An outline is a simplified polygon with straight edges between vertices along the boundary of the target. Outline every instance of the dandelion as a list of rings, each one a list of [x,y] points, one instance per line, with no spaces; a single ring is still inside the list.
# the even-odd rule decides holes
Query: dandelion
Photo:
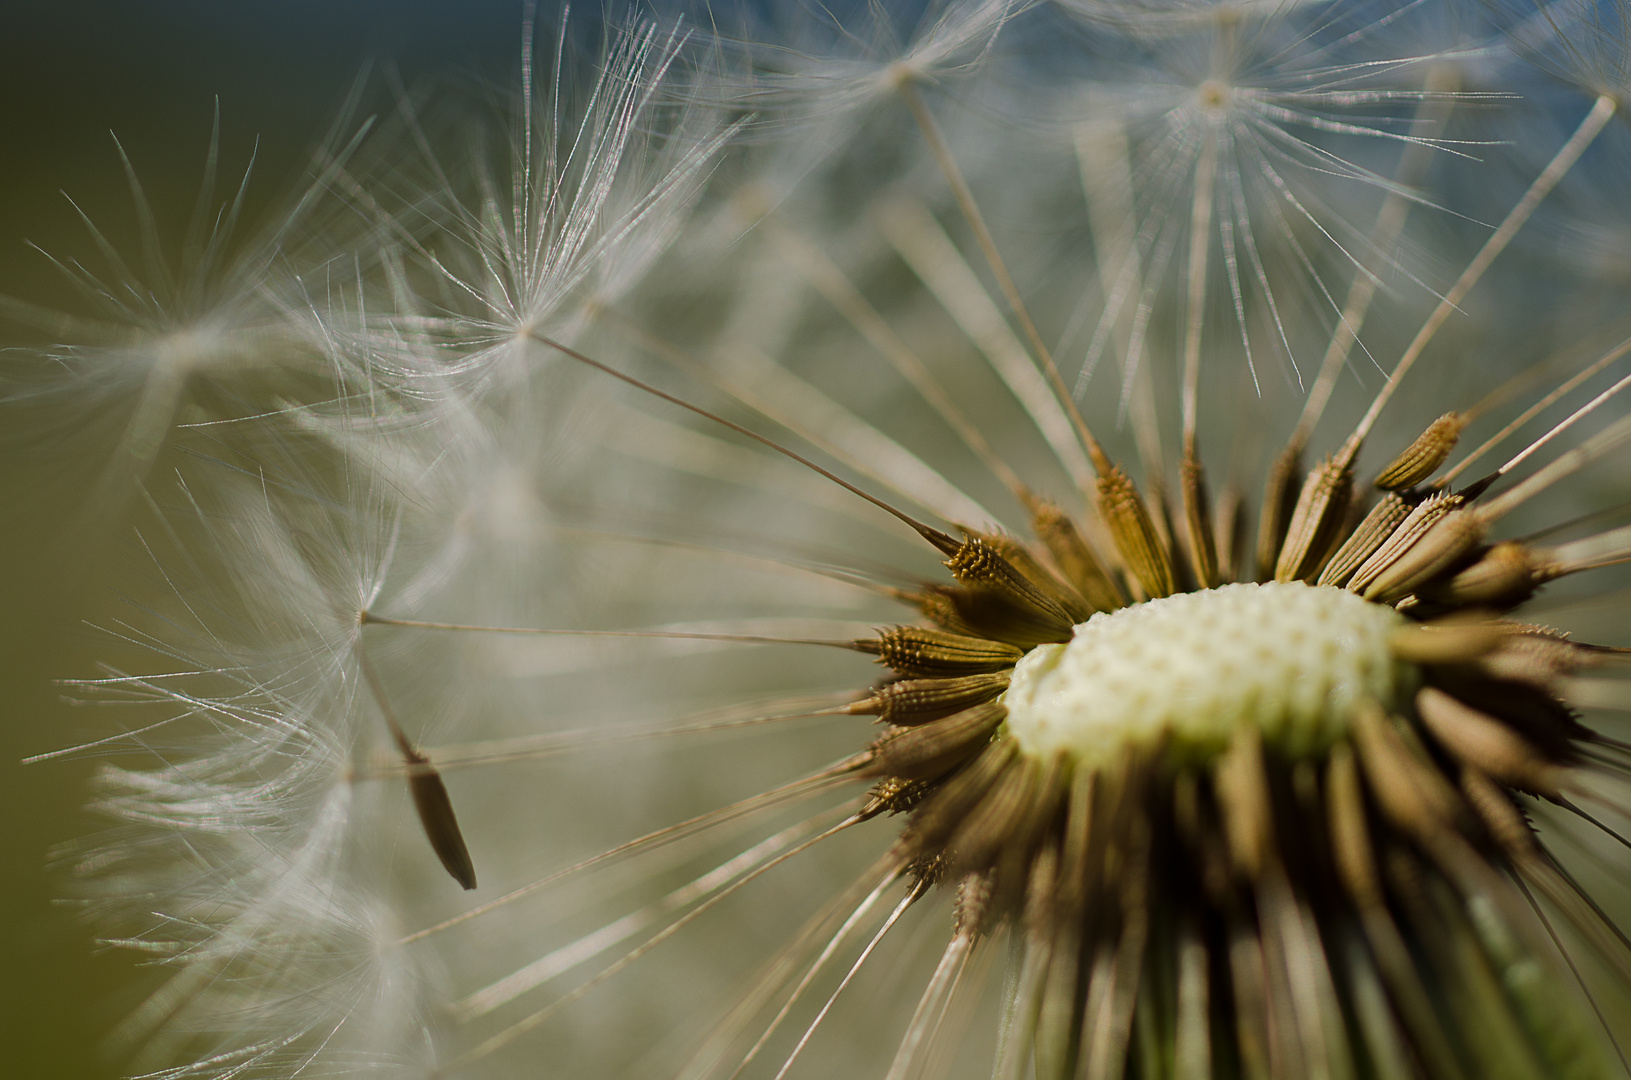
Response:
[[[106,806],[129,830],[84,859],[110,910],[161,913],[126,938],[176,971],[131,1025],[165,1075],[789,1075],[1606,1077],[1620,1075],[1631,950],[1604,890],[1623,883],[1627,750],[1619,564],[1631,554],[1621,498],[1629,341],[1523,297],[1542,259],[1519,242],[1600,143],[1624,141],[1617,98],[1600,90],[1531,106],[1503,24],[1446,36],[1438,7],[952,4],[899,45],[883,22],[766,51],[649,27],[617,33],[581,96],[564,55],[530,61],[507,153],[444,151],[435,118],[405,97],[401,130],[421,161],[337,172],[336,192],[372,222],[363,267],[300,314],[342,393],[244,414],[176,484],[168,514],[197,583],[176,590],[159,674],[111,673],[84,690],[147,710],[130,735],[163,761],[106,770]],[[1459,184],[1510,157],[1527,170],[1494,219]]]

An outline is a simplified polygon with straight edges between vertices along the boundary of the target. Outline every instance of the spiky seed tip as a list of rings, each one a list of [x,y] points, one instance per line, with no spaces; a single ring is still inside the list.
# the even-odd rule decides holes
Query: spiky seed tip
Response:
[[[1444,414],[1432,422],[1427,429],[1381,472],[1374,483],[1378,489],[1391,491],[1408,489],[1427,479],[1442,465],[1454,448],[1467,421],[1461,414],[1452,411]]]

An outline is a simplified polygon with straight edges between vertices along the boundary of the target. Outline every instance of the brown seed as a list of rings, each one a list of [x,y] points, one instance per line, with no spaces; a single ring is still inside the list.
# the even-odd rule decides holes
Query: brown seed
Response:
[[[466,890],[474,890],[477,884],[473,862],[459,826],[446,788],[438,772],[426,756],[416,751],[407,751],[408,783],[417,814],[433,850],[449,874]]]
[[[1539,583],[1537,560],[1527,545],[1514,541],[1505,541],[1491,546],[1477,561],[1448,578],[1420,589],[1423,599],[1456,606],[1512,607],[1528,598]]]
[[[863,775],[887,775],[912,779],[929,779],[946,773],[978,751],[989,740],[1006,716],[1006,707],[999,702],[988,702],[946,718],[918,726],[891,730],[873,743],[873,762],[863,771]]]
[[[1517,789],[1555,799],[1559,796],[1563,772],[1560,766],[1544,758],[1538,750],[1509,726],[1435,687],[1425,687],[1416,694],[1416,710],[1426,728],[1441,745],[1459,760]]]
[[[1471,766],[1463,768],[1461,780],[1462,792],[1468,803],[1495,841],[1512,857],[1525,861],[1535,855],[1535,838],[1533,830],[1509,794],[1487,776]]]
[[[1268,865],[1274,845],[1273,810],[1262,752],[1261,736],[1256,728],[1248,725],[1238,728],[1229,748],[1215,766],[1214,783],[1221,808],[1232,861],[1238,871],[1254,881],[1260,878]]]
[[[1038,590],[1061,607],[1073,623],[1084,622],[1096,610],[1075,588],[1042,562],[1028,546],[1016,538],[1007,534],[975,534],[989,544]]]
[[[1000,854],[1023,854],[1017,850],[1029,847],[1021,835],[1027,818],[1041,794],[1043,765],[1034,758],[1021,756],[1013,767],[1005,771],[957,826],[947,845],[955,873],[984,872],[992,869]]]
[[[1199,588],[1215,588],[1220,582],[1219,565],[1210,512],[1210,503],[1203,466],[1192,452],[1186,452],[1181,465],[1185,522],[1194,577]]]
[[[1273,576],[1298,499],[1301,454],[1297,447],[1289,447],[1278,455],[1268,474],[1260,512],[1257,539],[1257,575],[1260,580],[1270,580]]]
[[[1303,580],[1312,577],[1320,568],[1340,532],[1352,498],[1353,470],[1351,464],[1328,458],[1307,477],[1299,496],[1275,567],[1274,578],[1279,581]]]
[[[1500,649],[1482,658],[1480,667],[1490,678],[1525,684],[1551,693],[1559,679],[1598,662],[1598,657],[1588,649],[1572,644],[1564,638],[1550,633],[1514,628],[1515,632],[1509,635]]]
[[[1454,448],[1467,420],[1455,412],[1447,412],[1438,418],[1403,452],[1381,472],[1375,482],[1377,488],[1385,490],[1400,490],[1412,487],[1431,476],[1447,458]]]
[[[1015,643],[1028,645],[1042,642],[1067,640],[1075,621],[1067,608],[1031,581],[993,546],[978,535],[970,534],[945,563],[957,580],[968,588],[973,605],[985,618],[971,617],[968,608],[959,608],[963,617],[977,626],[989,622],[996,628],[1007,629]]]
[[[912,780],[895,777],[885,777],[877,782],[868,793],[859,815],[864,821],[883,813],[896,814],[913,811],[935,788],[930,781]]]
[[[1511,627],[1489,621],[1476,623],[1409,625],[1394,631],[1389,637],[1389,649],[1396,658],[1407,663],[1433,665],[1460,663],[1483,657],[1498,648],[1512,633]]]
[[[1428,531],[1363,590],[1364,598],[1389,604],[1408,595],[1457,563],[1483,540],[1488,528],[1481,515],[1475,511],[1458,507],[1437,520]]]
[[[996,782],[1014,766],[1019,754],[1016,742],[1010,739],[993,742],[963,769],[934,789],[914,814],[900,840],[916,853],[938,853],[947,839]]]
[[[1360,907],[1380,904],[1381,890],[1365,812],[1365,804],[1352,749],[1344,743],[1332,749],[1327,770],[1327,810],[1330,822],[1335,862],[1344,886]]]
[[[897,726],[909,726],[934,720],[993,699],[1009,686],[1010,672],[1004,672],[939,679],[912,679],[893,682],[879,688],[867,698],[846,707],[844,711],[854,715],[877,715],[882,722]]]
[[[999,671],[1013,667],[1024,654],[1021,649],[1009,644],[920,627],[898,626],[880,631],[876,639],[860,639],[853,644],[857,650],[877,655],[880,662],[907,676],[954,676]]]
[[[1353,721],[1356,747],[1367,783],[1382,813],[1394,826],[1411,835],[1426,841],[1436,840],[1454,820],[1456,796],[1439,772],[1411,750],[1392,718],[1375,701],[1361,701],[1354,711]]]
[[[1067,580],[1095,610],[1112,611],[1126,605],[1127,600],[1120,588],[1064,509],[1051,502],[1032,495],[1026,503],[1030,512],[1033,532],[1047,549]]]
[[[1360,524],[1334,554],[1317,579],[1317,584],[1341,587],[1347,584],[1358,569],[1388,538],[1411,513],[1412,505],[1398,494],[1389,492],[1367,514]]]
[[[1460,494],[1440,493],[1429,497],[1413,507],[1396,527],[1353,573],[1345,585],[1349,591],[1361,593],[1422,538],[1441,517],[1463,504],[1464,500]]]
[[[1098,477],[1098,506],[1122,558],[1149,598],[1170,596],[1177,588],[1172,561],[1146,506],[1128,475],[1119,467],[1114,467]]]

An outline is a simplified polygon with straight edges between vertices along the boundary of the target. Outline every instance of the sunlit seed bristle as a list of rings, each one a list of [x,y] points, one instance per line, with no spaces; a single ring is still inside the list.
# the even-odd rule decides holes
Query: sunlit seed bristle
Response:
[[[1099,511],[1110,531],[1119,553],[1148,598],[1166,597],[1176,591],[1177,585],[1170,557],[1147,507],[1124,469],[1115,467],[1099,476],[1097,483]]]
[[[1347,585],[1359,569],[1389,538],[1412,511],[1412,504],[1397,493],[1389,492],[1381,498],[1333,555],[1318,577],[1317,584],[1341,587]]]
[[[1453,450],[1466,423],[1466,418],[1455,412],[1447,412],[1438,418],[1392,462],[1380,472],[1374,486],[1383,490],[1401,490],[1413,487],[1429,478],[1443,463]]]
[[[1222,582],[1204,470],[1197,458],[1187,453],[1181,463],[1181,474],[1186,532],[1195,581],[1200,588],[1213,588]]]
[[[1314,576],[1319,570],[1341,530],[1352,498],[1354,473],[1351,464],[1329,457],[1310,473],[1303,486],[1286,530],[1284,543],[1279,551],[1273,574],[1274,580],[1284,582],[1303,580]]]
[[[1514,541],[1505,541],[1493,545],[1473,563],[1449,577],[1436,581],[1420,590],[1423,599],[1458,606],[1511,607],[1529,598],[1540,583],[1540,568],[1529,545]]]
[[[1096,553],[1083,537],[1076,524],[1058,505],[1034,496],[1029,505],[1033,532],[1050,553],[1068,582],[1075,586],[1085,601],[1096,611],[1110,611],[1124,606],[1127,601],[1114,579],[1105,569]]]
[[[1290,524],[1298,503],[1301,483],[1301,450],[1292,445],[1279,453],[1268,470],[1259,516],[1256,543],[1257,576],[1259,580],[1273,580]]]
[[[1377,575],[1362,591],[1366,599],[1387,603],[1400,599],[1456,564],[1482,541],[1487,532],[1486,521],[1475,511],[1457,507],[1440,516],[1418,540]]]
[[[1009,644],[924,628],[902,626],[881,631],[876,639],[864,639],[856,642],[857,649],[879,656],[879,661],[903,675],[937,677],[1002,671],[1012,667],[1023,655],[1023,650]]]

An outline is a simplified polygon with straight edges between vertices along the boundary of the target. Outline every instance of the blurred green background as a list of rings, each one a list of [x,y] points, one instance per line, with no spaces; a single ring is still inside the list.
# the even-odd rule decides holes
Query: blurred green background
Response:
[[[187,0],[5,0],[0,32],[0,294],[72,312],[75,294],[31,243],[59,257],[92,257],[95,250],[66,193],[126,251],[135,246],[135,221],[111,131],[124,145],[168,233],[184,229],[201,174],[217,98],[221,113],[223,186],[234,182],[255,154],[247,225],[288,197],[350,85],[369,62],[397,65],[408,84],[438,73],[509,80],[519,61],[520,0],[443,3]],[[129,609],[124,586],[153,578],[128,508],[86,505],[117,436],[116,424],[86,430],[65,402],[13,401],[0,406],[0,568],[0,696],[6,736],[0,767],[0,1043],[5,1077],[98,1079],[128,1072],[128,1057],[107,1035],[156,982],[129,953],[98,946],[83,913],[59,899],[75,891],[65,863],[70,844],[107,824],[84,810],[95,761],[71,758],[24,766],[20,759],[110,732],[108,715],[67,705],[59,680],[93,675],[117,648],[107,632]],[[31,340],[38,332],[0,315],[0,348]],[[0,351],[0,376],[14,393],[23,356]],[[369,104],[389,105],[380,91]]]

